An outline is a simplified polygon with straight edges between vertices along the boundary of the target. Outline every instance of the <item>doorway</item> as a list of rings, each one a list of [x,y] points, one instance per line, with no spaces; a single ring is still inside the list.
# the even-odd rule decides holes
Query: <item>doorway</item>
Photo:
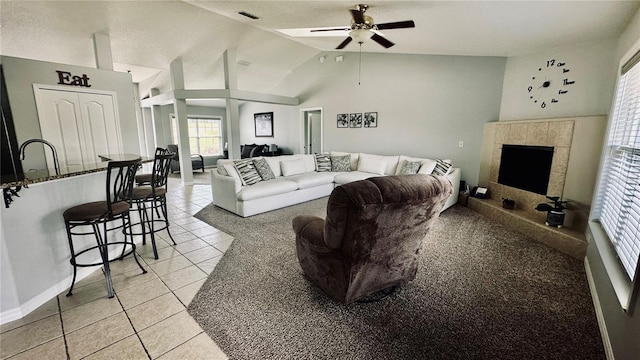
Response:
[[[321,108],[317,108],[301,109],[301,153],[306,154],[323,153],[323,109]]]

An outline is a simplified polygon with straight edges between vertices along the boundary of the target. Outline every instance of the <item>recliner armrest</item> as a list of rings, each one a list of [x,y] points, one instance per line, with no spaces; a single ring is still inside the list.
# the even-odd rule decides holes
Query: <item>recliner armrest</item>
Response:
[[[292,221],[292,225],[297,238],[304,238],[309,246],[313,247],[314,251],[321,252],[328,252],[333,251],[327,247],[324,241],[324,226],[325,222],[324,219],[315,216],[307,215],[298,215]]]

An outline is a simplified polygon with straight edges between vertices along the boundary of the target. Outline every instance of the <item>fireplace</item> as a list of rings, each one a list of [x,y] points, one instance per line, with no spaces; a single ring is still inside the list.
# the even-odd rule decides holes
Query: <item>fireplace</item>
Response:
[[[538,146],[512,145],[504,144],[502,147],[498,178],[498,183],[504,185],[527,191],[533,192],[542,195],[546,195],[547,193],[551,170],[554,148],[549,146]]]

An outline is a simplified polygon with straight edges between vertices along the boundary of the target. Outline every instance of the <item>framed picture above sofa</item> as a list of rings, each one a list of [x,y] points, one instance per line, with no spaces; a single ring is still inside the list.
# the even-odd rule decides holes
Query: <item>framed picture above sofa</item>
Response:
[[[263,113],[254,113],[255,133],[255,137],[273,137],[273,112],[267,112]]]
[[[337,127],[340,128],[347,128],[349,123],[348,114],[337,114]]]
[[[378,115],[377,117],[377,112],[365,112],[364,115],[364,127],[367,128],[372,128],[377,127],[377,121]]]

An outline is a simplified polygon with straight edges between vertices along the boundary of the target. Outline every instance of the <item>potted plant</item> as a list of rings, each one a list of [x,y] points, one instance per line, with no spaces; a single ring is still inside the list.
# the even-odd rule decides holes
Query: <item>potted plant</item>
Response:
[[[553,226],[558,228],[562,228],[564,221],[565,215],[564,211],[567,201],[561,201],[559,196],[546,196],[550,201],[546,203],[541,203],[536,206],[536,210],[541,211],[547,211],[547,215],[545,224],[548,226]]]

